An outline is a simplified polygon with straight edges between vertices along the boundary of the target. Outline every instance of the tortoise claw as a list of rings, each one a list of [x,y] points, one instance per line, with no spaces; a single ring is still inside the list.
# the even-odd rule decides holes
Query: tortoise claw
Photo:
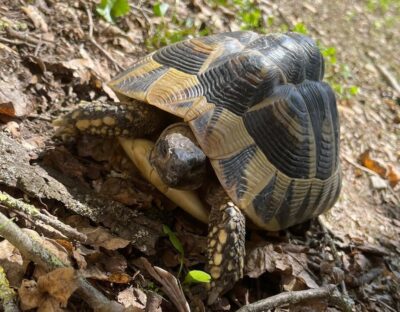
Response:
[[[209,260],[207,268],[212,278],[211,287],[208,299],[209,305],[215,302],[215,300],[233,287],[236,281],[243,277],[243,273],[245,252],[245,218],[240,209],[231,202],[218,206],[213,206],[210,216],[208,240],[208,247],[207,251]]]

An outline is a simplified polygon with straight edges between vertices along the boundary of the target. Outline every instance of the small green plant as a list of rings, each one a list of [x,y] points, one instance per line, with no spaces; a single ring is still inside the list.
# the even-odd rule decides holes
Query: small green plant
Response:
[[[115,23],[116,18],[126,15],[130,11],[130,7],[128,1],[129,0],[102,0],[98,6],[96,8],[97,13],[104,18],[107,22],[111,23]]]
[[[348,99],[353,97],[359,93],[359,88],[354,85],[347,85],[342,82],[351,78],[352,74],[350,69],[347,64],[337,64],[337,52],[334,46],[326,47],[319,43],[318,44],[322,54],[325,60],[326,76],[326,80],[329,82],[333,89],[341,98]]]
[[[167,225],[163,225],[163,231],[168,237],[171,243],[174,247],[179,253],[180,267],[178,273],[178,280],[182,271],[184,262],[184,250],[182,244],[176,235]],[[183,284],[190,285],[194,283],[206,283],[210,282],[211,278],[209,274],[203,271],[199,270],[191,270],[186,275]]]
[[[295,32],[303,34],[308,34],[308,30],[305,24],[300,22],[295,24],[292,31]]]
[[[153,12],[155,16],[160,17],[164,17],[169,8],[169,5],[166,3],[159,3],[161,2],[157,3],[153,6]]]
[[[203,271],[199,270],[191,270],[193,271],[189,271],[185,278],[183,283],[189,285],[193,284],[194,283],[209,283],[211,280],[211,276],[207,273]]]
[[[183,267],[184,255],[184,250],[182,245],[180,241],[177,237],[175,233],[166,225],[163,225],[163,231],[168,237],[171,243],[177,251],[178,251],[180,256],[179,255],[180,267],[178,273],[178,279],[180,275]]]
[[[161,2],[159,2],[152,6],[154,15],[161,18],[161,22],[156,28],[153,35],[146,39],[146,45],[149,50],[153,50],[171,44],[187,39],[189,37],[209,35],[210,33],[209,28],[201,29],[201,30],[194,24],[192,19],[188,18],[184,20],[178,18],[174,7],[170,8],[168,4]],[[167,18],[167,14],[171,17]]]

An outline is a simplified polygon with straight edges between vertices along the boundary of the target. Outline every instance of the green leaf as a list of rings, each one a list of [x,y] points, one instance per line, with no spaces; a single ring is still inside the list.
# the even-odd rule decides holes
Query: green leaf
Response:
[[[166,3],[156,3],[153,7],[153,11],[155,16],[161,17],[165,16],[166,13],[169,7],[170,6]]]
[[[182,245],[181,243],[175,234],[167,225],[163,225],[163,232],[167,235],[168,235],[170,241],[176,250],[182,255],[184,254],[184,250]]]
[[[350,95],[354,96],[358,94],[359,92],[359,88],[356,86],[353,85],[349,87],[349,91]]]
[[[294,33],[295,32],[303,34],[307,34],[308,32],[308,30],[305,24],[303,23],[296,23],[293,29]]]
[[[114,5],[111,11],[112,16],[115,17],[120,17],[125,15],[130,12],[130,7],[128,1],[129,0],[116,0]]]
[[[97,13],[110,23],[114,23],[116,18],[119,17],[126,15],[128,13],[130,9],[129,5],[128,0],[102,0],[101,2],[96,8]]]
[[[211,280],[211,276],[207,273],[203,271],[199,270],[193,270],[189,271],[185,278],[183,283],[185,284],[200,283],[209,283]]]

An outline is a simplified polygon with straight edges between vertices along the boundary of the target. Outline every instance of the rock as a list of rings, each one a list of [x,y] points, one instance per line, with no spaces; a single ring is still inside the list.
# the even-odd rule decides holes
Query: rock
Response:
[[[386,189],[388,186],[387,181],[386,181],[378,176],[371,176],[370,179],[372,187],[377,190]]]

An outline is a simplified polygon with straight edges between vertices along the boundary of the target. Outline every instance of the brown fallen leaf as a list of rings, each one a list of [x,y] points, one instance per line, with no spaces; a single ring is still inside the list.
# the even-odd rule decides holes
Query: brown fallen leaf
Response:
[[[400,171],[396,169],[393,165],[389,164],[387,166],[388,170],[387,171],[387,178],[391,186],[394,187],[400,182]]]
[[[361,154],[359,158],[360,161],[363,166],[377,173],[382,177],[386,177],[386,172],[387,170],[385,165],[378,161],[371,158],[371,154],[370,150],[367,150]]]
[[[145,293],[141,290],[139,288],[135,288],[131,286],[120,292],[117,297],[118,302],[124,305],[125,308],[128,308],[135,312],[143,311],[145,309],[147,301],[147,297]]]
[[[26,271],[27,266],[29,262],[24,262],[19,250],[6,240],[0,241],[0,266],[3,267],[9,282],[12,287],[16,287],[20,285]]]
[[[48,32],[48,26],[42,14],[38,9],[38,8],[32,5],[27,5],[29,6],[22,6],[21,8],[25,13],[32,21],[35,27],[43,32]]]
[[[40,277],[37,284],[40,292],[50,294],[54,298],[60,303],[61,307],[66,307],[69,298],[78,287],[77,280],[76,271],[72,268],[61,268],[54,270],[45,275]]]
[[[18,288],[18,292],[20,300],[21,309],[25,311],[26,310],[28,310],[33,309],[38,307],[43,299],[43,295],[39,290],[36,282],[32,280],[23,280],[20,287]]]
[[[155,266],[153,267],[149,261],[145,258],[141,257],[139,260],[140,263],[155,280],[162,285],[162,289],[168,296],[175,306],[179,312],[190,312],[190,308],[179,282],[172,274],[166,271],[161,268]]]
[[[308,288],[318,288],[318,285],[307,271],[307,257],[305,253],[301,252],[290,252],[285,250],[297,250],[292,246],[285,248],[284,246],[269,244],[257,247],[249,252],[246,258],[245,274],[253,278],[257,278],[265,272],[277,272],[281,274],[283,286],[285,290],[296,290]],[[298,248],[299,251],[304,249]]]
[[[114,250],[126,247],[130,242],[130,241],[123,239],[112,234],[106,228],[102,227],[91,227],[87,226],[82,228],[78,228],[79,231],[87,235],[87,243],[98,247],[102,247],[108,250]]]
[[[389,164],[385,164],[378,160],[376,160],[371,157],[371,153],[370,150],[367,150],[361,154],[359,158],[360,163],[365,167],[375,172],[380,176],[383,178],[387,179],[392,187],[395,187],[400,181],[400,171],[396,169],[393,165]]]
[[[132,277],[129,275],[125,273],[118,272],[108,273],[103,271],[99,268],[95,266],[92,266],[84,270],[81,270],[82,275],[86,278],[98,280],[105,281],[112,283],[123,284],[128,284],[132,281]]]
[[[46,296],[40,304],[40,305],[37,310],[37,312],[64,312],[65,310],[60,307],[60,303],[54,298],[50,296]]]

